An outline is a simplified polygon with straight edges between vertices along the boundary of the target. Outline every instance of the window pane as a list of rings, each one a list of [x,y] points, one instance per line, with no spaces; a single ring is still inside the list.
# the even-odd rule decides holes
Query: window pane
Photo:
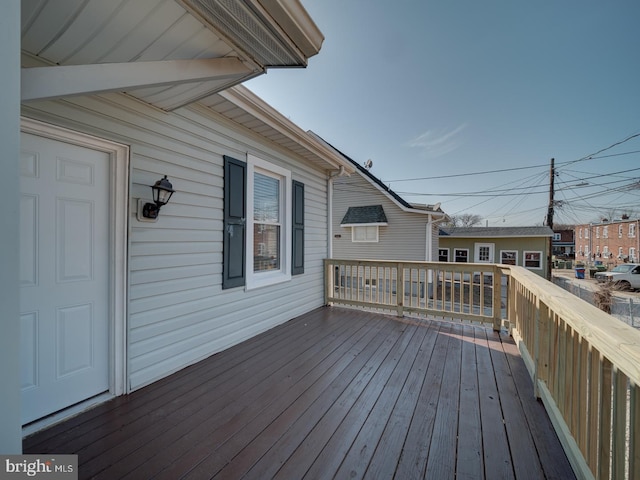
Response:
[[[352,235],[353,235],[352,240],[355,242],[376,242],[378,238],[378,226],[354,226]]]
[[[542,258],[541,257],[541,252],[524,252],[525,262],[524,266],[528,268],[541,268],[542,263],[541,262]]]
[[[279,197],[280,189],[280,182],[278,179],[264,175],[259,173],[255,173],[254,180],[254,221],[268,223],[279,223],[279,207],[280,201]]]
[[[516,259],[517,253],[514,251],[502,251],[501,254],[501,263],[503,264],[512,265],[516,265]]]
[[[466,250],[454,250],[454,261],[460,263],[467,263],[468,259],[468,251]]]
[[[275,225],[270,225],[254,223],[254,272],[260,272],[280,269],[280,227]]]

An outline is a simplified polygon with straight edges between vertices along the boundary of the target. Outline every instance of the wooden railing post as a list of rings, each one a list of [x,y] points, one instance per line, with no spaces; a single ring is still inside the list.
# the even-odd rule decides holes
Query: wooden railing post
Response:
[[[396,263],[397,273],[396,299],[397,307],[397,316],[402,317],[404,314],[404,285],[405,281],[404,272],[404,263]]]
[[[502,284],[501,279],[501,271],[497,266],[494,270],[492,277],[493,277],[493,297],[492,301],[493,307],[493,330],[498,332],[501,330],[502,322],[502,310],[501,301],[502,297],[501,292],[501,288]]]

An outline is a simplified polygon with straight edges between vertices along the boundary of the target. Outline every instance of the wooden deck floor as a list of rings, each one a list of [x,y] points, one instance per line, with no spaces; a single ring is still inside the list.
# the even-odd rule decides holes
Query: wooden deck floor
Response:
[[[481,327],[438,321],[403,319],[334,307],[313,311],[129,395],[119,397],[25,439],[24,453],[78,453],[80,478],[249,479],[353,478],[504,479],[575,478],[541,403],[534,400],[532,386],[523,363],[511,339]]]

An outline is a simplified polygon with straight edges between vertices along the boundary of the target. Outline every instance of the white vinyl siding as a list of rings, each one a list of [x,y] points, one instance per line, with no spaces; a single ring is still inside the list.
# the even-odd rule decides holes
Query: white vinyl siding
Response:
[[[333,243],[333,257],[339,259],[363,259],[424,261],[427,257],[426,227],[428,219],[427,214],[418,214],[404,211],[384,193],[380,191],[358,173],[354,173],[349,177],[336,177],[333,182],[333,221],[332,225]],[[372,242],[352,241],[352,226],[341,226],[341,222],[349,207],[382,204],[387,220],[387,226],[378,226],[378,242]],[[437,259],[438,250],[437,231],[436,229],[432,249],[431,259]]]
[[[90,97],[76,97],[58,101],[37,102],[24,107],[23,115],[129,145],[131,150],[130,169],[129,263],[128,348],[129,387],[132,391],[323,304],[323,261],[327,252],[327,197],[325,172],[303,165],[299,157],[292,158],[286,151],[201,106],[182,108],[168,114],[123,95],[113,93]],[[244,159],[247,151],[291,172],[291,178],[305,183],[305,272],[286,282],[250,291],[240,288],[222,291],[223,161],[223,154]],[[151,198],[150,186],[162,175],[167,175],[176,191],[169,204],[163,207],[157,223],[138,223],[134,209],[138,198]]]

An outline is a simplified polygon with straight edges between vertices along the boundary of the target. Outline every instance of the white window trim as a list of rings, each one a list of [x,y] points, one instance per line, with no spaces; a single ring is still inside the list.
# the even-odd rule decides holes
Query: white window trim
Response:
[[[491,243],[474,243],[474,261],[478,263],[494,263],[495,257],[495,244]],[[479,259],[480,249],[483,247],[489,247],[489,260],[485,261]]]
[[[450,262],[451,257],[450,256],[450,249],[448,248],[443,248],[439,247],[438,250],[438,261],[441,261],[439,257],[440,257],[440,251],[446,251],[447,255],[447,259],[446,262]]]
[[[469,249],[461,248],[454,248],[453,251],[453,262],[456,263],[464,263],[466,262],[457,262],[456,259],[457,256],[455,252],[464,251],[468,254],[467,255],[466,257],[467,261],[466,263],[469,263]]]
[[[528,269],[533,270],[542,270],[544,265],[543,251],[523,251],[523,266]],[[539,254],[540,258],[539,265],[539,267],[535,267],[527,266],[526,263],[527,262],[526,258],[527,254]]]
[[[500,263],[502,264],[503,259],[502,257],[503,253],[514,253],[515,255],[515,264],[517,267],[518,263],[518,258],[519,254],[518,250],[510,250],[506,249],[508,250],[500,250]]]
[[[379,223],[370,223],[348,224],[343,224],[340,226],[346,228],[351,227],[351,239],[352,243],[379,243],[379,226],[388,226],[388,223],[381,222]],[[357,240],[355,237],[355,227],[376,227],[376,235],[375,240]]]
[[[292,211],[292,179],[290,171],[254,156],[248,153],[247,158],[247,186],[246,251],[246,291],[291,280],[290,260],[292,248],[292,234],[290,226],[290,222]],[[254,175],[257,172],[282,177],[280,194],[281,202],[280,206],[281,224],[280,269],[264,272],[253,272],[254,260],[254,216],[253,212],[254,204]]]

